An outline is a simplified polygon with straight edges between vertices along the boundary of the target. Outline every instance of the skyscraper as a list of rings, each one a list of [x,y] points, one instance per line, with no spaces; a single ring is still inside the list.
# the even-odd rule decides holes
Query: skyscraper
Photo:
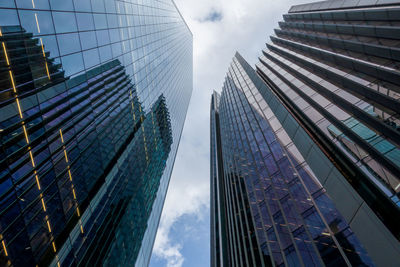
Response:
[[[14,0],[0,2],[0,139],[0,266],[66,266],[87,265],[144,266],[148,264],[192,89],[192,34],[172,1],[116,1],[112,0],[72,1],[32,1]]]
[[[227,74],[221,96],[214,92],[211,107],[212,120],[211,133],[212,153],[212,201],[214,221],[212,236],[215,250],[213,254],[214,266],[281,266],[288,265],[321,266],[372,265],[371,260],[344,219],[337,210],[305,160],[298,151],[296,146],[289,138],[279,122],[272,120],[272,107],[262,97],[260,91],[268,89],[255,72],[240,55],[236,54]]]
[[[212,259],[215,265],[219,262],[238,262],[249,259],[291,265],[292,260],[306,264],[299,241],[303,240],[316,246],[308,252],[318,254],[325,265],[338,263],[330,261],[339,257],[326,257],[322,244],[331,244],[319,238],[330,236],[345,262],[338,265],[361,265],[396,266],[400,264],[400,213],[399,192],[400,188],[399,111],[400,104],[399,39],[400,1],[324,1],[292,7],[263,52],[255,72],[238,53],[228,73],[221,96],[213,94],[211,113],[211,151],[218,151],[211,155],[212,207]],[[308,219],[313,209],[323,223],[316,228]],[[303,193],[298,195],[293,188],[293,181],[300,181]],[[311,209],[302,210],[303,203],[308,203]],[[305,236],[298,235],[298,229],[304,229]],[[328,207],[333,213],[323,211]]]

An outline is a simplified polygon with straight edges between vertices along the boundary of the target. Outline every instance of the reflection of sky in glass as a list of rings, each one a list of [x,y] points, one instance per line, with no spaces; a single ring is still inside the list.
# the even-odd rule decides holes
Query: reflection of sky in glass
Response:
[[[19,68],[12,68],[23,117],[28,123],[22,123],[14,99],[10,99],[12,106],[0,107],[0,112],[5,115],[0,124],[7,138],[13,138],[5,149],[7,156],[19,152],[26,161],[21,169],[10,167],[14,180],[32,181],[35,177],[21,177],[38,166],[38,181],[42,182],[42,187],[57,186],[51,190],[61,190],[59,194],[52,194],[32,188],[31,196],[36,197],[39,191],[44,197],[45,210],[40,205],[35,220],[40,221],[48,215],[51,232],[42,226],[39,233],[30,232],[19,236],[8,230],[4,232],[2,221],[10,219],[8,215],[0,217],[0,229],[13,264],[19,266],[15,256],[22,261],[42,262],[42,251],[48,251],[47,259],[58,259],[66,264],[72,254],[70,244],[75,250],[84,239],[90,252],[97,256],[96,247],[108,244],[100,241],[93,244],[89,232],[91,223],[107,213],[88,213],[86,194],[95,187],[108,161],[120,147],[129,150],[123,142],[129,135],[126,131],[135,131],[135,141],[128,147],[141,157],[126,165],[136,168],[117,175],[113,171],[109,178],[116,183],[124,177],[142,177],[145,183],[134,182],[134,186],[143,185],[141,196],[133,207],[144,207],[132,214],[143,214],[140,221],[137,217],[134,237],[127,233],[125,243],[131,258],[104,256],[116,261],[133,264],[138,254],[138,266],[146,265],[149,259],[179,140],[192,88],[192,36],[173,5],[169,2],[151,2],[139,8],[138,3],[121,3],[117,1],[54,1],[27,1],[17,0],[19,11],[1,8],[14,6],[9,1],[0,3],[0,23],[3,35],[15,31],[21,36]],[[167,106],[168,122],[171,128],[170,139],[165,132],[165,126],[152,130],[158,119],[155,110],[162,110]],[[68,219],[73,215],[79,219],[69,224],[75,226],[73,231],[69,230],[62,235],[70,238],[71,243],[60,240],[59,234],[66,229],[63,216]],[[132,119],[139,122],[140,114],[144,114],[143,128],[131,123]],[[74,5],[77,11],[91,12],[91,5],[96,14],[70,12]],[[33,151],[31,160],[21,149]],[[3,97],[13,97],[11,86]],[[76,199],[72,198],[70,179],[73,183]],[[57,240],[55,253],[50,242],[53,238]],[[153,14],[144,20],[139,18],[138,14]],[[76,215],[75,203],[80,204],[80,215]],[[68,167],[71,172],[70,178],[62,172]],[[6,44],[9,53],[15,53],[10,44]],[[11,54],[11,64],[16,64],[15,54]],[[26,194],[23,205],[32,202]],[[7,129],[11,124],[18,128],[11,132]],[[6,192],[12,184],[3,182]],[[155,166],[145,167],[147,159]],[[43,146],[39,152],[36,146],[40,141]],[[131,219],[123,217],[120,221],[125,221],[127,225]],[[99,207],[106,209],[110,206],[102,203]],[[27,147],[26,139],[33,142],[31,146]],[[97,204],[91,201],[92,212]],[[123,171],[124,165],[114,165]],[[154,153],[154,144],[160,146]],[[18,245],[24,249],[19,254]],[[6,29],[6,25],[18,26]],[[131,109],[135,110],[136,114],[129,113]],[[160,95],[163,103],[160,109]],[[10,236],[18,236],[11,241]],[[38,256],[32,259],[32,253]],[[14,214],[21,214],[16,209]],[[121,227],[113,230],[122,231]],[[24,132],[22,124],[27,127]],[[19,229],[17,224],[13,230]],[[113,65],[117,61],[119,66]]]
[[[32,9],[33,7],[33,3],[35,4],[35,8],[39,9],[43,9],[48,10],[50,9],[48,1],[41,1],[35,0],[37,1],[27,0],[16,0],[17,7],[19,8],[23,8]]]
[[[65,70],[65,74],[66,76],[70,76],[74,74],[76,74],[84,69],[84,65],[82,55],[81,51],[80,53],[73,54],[71,55],[61,57],[63,69]]]
[[[16,11],[14,10],[0,10],[0,21],[1,25],[6,26],[19,25],[18,16]]]
[[[52,14],[54,22],[55,29],[57,33],[73,32],[77,31],[77,27],[75,18],[75,14],[70,12],[52,12]]]

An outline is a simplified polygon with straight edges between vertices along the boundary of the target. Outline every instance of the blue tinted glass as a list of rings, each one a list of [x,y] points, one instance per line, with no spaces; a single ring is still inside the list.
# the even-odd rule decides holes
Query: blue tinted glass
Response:
[[[91,5],[89,0],[74,0],[74,6],[76,11],[91,12]]]
[[[117,8],[117,12],[120,14],[124,14],[126,13],[125,8],[125,7],[124,3],[116,1],[118,2],[116,2]]]
[[[97,48],[83,52],[84,61],[85,65],[86,68],[90,68],[100,63],[100,60],[98,50]]]
[[[4,0],[0,1],[0,7],[15,7],[15,4],[13,0]]]
[[[102,0],[91,0],[93,12],[97,12],[104,13],[105,11],[104,5],[104,1]]]
[[[99,47],[100,46],[107,44],[111,43],[110,42],[110,40],[108,30],[104,30],[100,31],[96,31],[96,34]]]
[[[73,32],[77,31],[77,27],[74,13],[68,12],[52,12],[54,21],[55,28],[57,33],[60,33]]]
[[[93,17],[91,13],[76,13],[78,28],[80,31],[93,30],[94,30],[94,24]]]
[[[191,90],[191,55],[192,39],[189,31],[170,2],[146,0],[0,0],[0,25],[5,45],[10,49],[10,59],[20,97],[20,103],[28,129],[26,139],[22,129],[7,71],[3,73],[4,88],[0,91],[0,101],[5,99],[13,106],[0,108],[0,125],[5,137],[0,147],[0,158],[4,161],[0,169],[0,192],[4,194],[0,218],[1,224],[7,226],[1,234],[9,253],[7,258],[0,249],[0,262],[8,262],[14,266],[43,265],[46,258],[46,265],[74,266],[88,259],[87,265],[94,266],[133,266],[139,256],[138,266],[143,266],[149,258],[173,163]],[[137,192],[139,179],[145,181],[146,195],[129,195],[125,207],[112,206],[126,196],[125,192]],[[175,72],[183,79],[175,79],[176,75],[161,75],[165,69],[148,64],[156,59]],[[109,214],[121,214],[121,220],[109,237],[105,225],[114,224]],[[125,5],[129,5],[131,31],[116,28],[126,24],[127,19],[124,14]],[[36,161],[38,177],[42,186],[38,191],[31,163]],[[69,227],[65,227],[72,217],[82,216],[83,225],[79,232],[79,220]],[[47,256],[46,251],[52,251],[52,239],[57,241],[58,258],[53,254]],[[128,34],[132,37],[141,51],[132,52]],[[141,78],[141,89],[139,93],[132,79],[136,75]],[[133,52],[147,59],[132,63]],[[106,173],[117,158],[121,165]],[[113,242],[97,242],[106,234]],[[52,227],[51,235],[43,223],[46,219]],[[43,210],[39,197],[44,198],[47,210]],[[143,5],[141,20],[138,15],[138,5]],[[132,2],[135,2],[136,18],[133,19]],[[144,131],[132,132],[140,123]],[[128,244],[124,249],[113,247],[117,244]],[[64,243],[60,233],[70,236]],[[143,145],[144,135],[147,140],[147,153]],[[23,201],[12,193],[24,194]],[[155,84],[170,84],[171,90],[165,86],[155,86]],[[169,123],[169,113],[174,123],[172,129]],[[92,13],[92,2],[96,15],[96,23]],[[116,232],[131,233],[116,237]],[[110,182],[104,186],[101,176]],[[110,251],[98,256],[96,251]],[[81,203],[90,203],[94,208],[87,207]],[[18,183],[10,184],[8,176]],[[145,16],[158,16],[153,21]],[[154,84],[147,81],[158,77]],[[28,150],[33,150],[31,162]],[[67,166],[71,172],[70,178],[66,172]],[[146,203],[136,207],[136,201]],[[144,114],[154,109],[155,114]],[[21,212],[28,207],[33,211]],[[114,44],[110,46],[110,34]],[[15,2],[20,9],[14,10]],[[97,38],[101,46],[97,49]],[[138,120],[143,114],[145,120]],[[61,130],[65,141],[61,140]],[[17,156],[14,151],[22,151]],[[81,208],[81,215],[76,211]]]
[[[128,36],[128,32],[126,28],[120,28],[119,31],[120,32],[121,40],[125,40],[129,38]]]
[[[17,14],[16,10],[10,9],[1,9],[0,12],[0,26],[12,26],[19,25],[18,15]]]
[[[116,43],[112,44],[112,49],[113,57],[117,57],[121,55],[122,53],[121,43]]]
[[[81,32],[79,33],[81,41],[82,49],[84,50],[96,47],[97,45],[96,35],[94,31],[91,31],[87,32]]]
[[[22,8],[26,8],[33,9],[31,8],[41,9],[45,9],[49,10],[50,8],[48,1],[49,0],[16,0],[17,7]]]
[[[50,1],[50,5],[52,10],[69,11],[73,11],[74,9],[73,5],[72,0],[48,0]]]
[[[110,28],[117,28],[118,26],[118,19],[116,14],[107,14],[107,20],[109,29]]]
[[[46,34],[53,34],[54,32],[54,28],[52,19],[51,14],[49,11],[38,11],[24,10],[20,10],[19,13],[20,15],[21,25],[26,31],[35,34],[33,35]]]
[[[108,13],[116,13],[115,2],[113,1],[105,1],[106,11]]]
[[[107,24],[106,15],[104,14],[93,14],[94,21],[95,25],[95,27],[97,30],[101,29],[105,29],[107,28]]]
[[[84,69],[83,58],[82,60],[82,55],[81,53],[78,53],[74,54],[62,57],[62,66],[65,71],[65,75],[68,76],[75,74],[83,70]]]
[[[68,54],[69,54],[80,51],[81,49],[80,44],[79,37],[78,33],[74,33],[70,34],[61,34],[57,35],[57,39],[60,51],[60,55],[62,56]]]
[[[0,183],[0,195],[4,195],[2,194],[7,191],[12,187],[12,183],[11,179],[6,179],[1,182]]]
[[[49,56],[51,58],[58,57],[59,55],[59,51],[58,46],[55,35],[45,35],[47,36],[43,36],[39,37],[42,39],[43,46],[45,51],[50,53]]]
[[[117,29],[111,29],[110,31],[109,29],[110,39],[112,43],[119,42],[121,41],[120,38],[119,30]]]
[[[400,166],[400,150],[396,148],[385,155],[391,160],[398,166]]]
[[[112,58],[112,54],[110,45],[105,46],[99,48],[99,49],[101,60],[101,62],[105,62],[111,59]]]

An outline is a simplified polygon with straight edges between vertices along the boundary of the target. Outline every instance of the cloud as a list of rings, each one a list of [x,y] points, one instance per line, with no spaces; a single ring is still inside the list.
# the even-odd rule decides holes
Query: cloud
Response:
[[[206,219],[209,213],[209,183],[210,179],[209,170],[209,111],[211,94],[213,90],[220,92],[229,65],[236,51],[240,52],[253,66],[257,59],[277,24],[282,18],[282,14],[288,11],[291,5],[308,2],[304,0],[192,0],[174,0],[180,10],[194,35],[194,89],[176,162],[171,179],[153,251],[153,257],[166,262],[167,267],[195,266],[197,259],[185,258],[182,252],[185,245],[178,237],[173,235],[171,230],[178,221],[182,221],[188,216],[193,216],[201,223],[209,223]],[[204,21],[198,18],[209,18]],[[208,242],[203,246],[209,246]],[[218,23],[213,22],[214,18]],[[185,231],[185,227],[180,231]]]
[[[208,170],[202,169],[208,167],[208,156],[205,151],[201,152],[201,148],[202,144],[195,140],[191,140],[186,134],[182,138],[180,147],[175,166],[169,187],[153,251],[154,255],[158,257],[166,260],[168,267],[181,267],[184,261],[181,251],[182,247],[180,243],[173,243],[169,235],[172,227],[177,221],[185,215],[192,215],[196,217],[198,222],[204,220],[204,210],[206,214],[209,207],[209,183],[203,180],[208,177]],[[190,149],[197,149],[199,153],[184,152]],[[190,231],[190,227],[185,226],[183,231]]]
[[[215,10],[211,10],[206,16],[206,17],[199,19],[200,22],[217,22],[222,20],[223,16],[221,12]]]
[[[163,227],[159,227],[156,240],[153,251],[158,257],[162,258],[167,260],[167,266],[170,267],[178,267],[182,266],[184,259],[179,250],[183,247],[179,244],[177,244],[171,245],[171,241],[170,241],[168,236],[169,232],[169,228],[165,226]]]

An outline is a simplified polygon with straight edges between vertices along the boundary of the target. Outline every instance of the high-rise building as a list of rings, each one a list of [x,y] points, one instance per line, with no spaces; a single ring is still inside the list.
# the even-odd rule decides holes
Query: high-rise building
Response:
[[[309,266],[303,255],[305,250],[298,243],[302,241],[309,242],[309,253],[315,253],[326,265],[339,264],[335,260],[344,259],[339,265],[357,265],[400,266],[400,123],[399,119],[400,97],[400,1],[361,1],[326,1],[292,7],[263,51],[255,71],[237,54],[229,70],[221,96],[213,94],[211,112],[211,147],[212,217],[212,261],[215,266],[225,262],[237,264],[245,260],[271,262],[290,265],[294,262],[301,262]],[[309,221],[310,212],[318,215],[321,225],[316,227]],[[334,250],[327,250],[329,244],[339,250],[340,257],[327,256]],[[293,188],[293,181],[301,184],[303,193],[299,195]],[[308,203],[311,209],[302,210],[303,203]],[[297,229],[304,229],[305,234],[300,237]],[[332,238],[329,242],[320,238]]]
[[[273,114],[274,106],[266,101],[260,93],[269,89],[256,74],[255,70],[237,53],[227,73],[221,96],[214,91],[211,108],[211,139],[212,211],[212,254],[213,266],[324,266],[344,266],[348,265],[361,266],[372,266],[372,262],[348,224],[336,208],[305,159],[301,155],[296,146]]]
[[[65,1],[9,0],[0,2],[0,213],[0,266],[144,266],[148,265],[156,233],[192,90],[192,35],[172,0],[153,1],[81,0]]]

